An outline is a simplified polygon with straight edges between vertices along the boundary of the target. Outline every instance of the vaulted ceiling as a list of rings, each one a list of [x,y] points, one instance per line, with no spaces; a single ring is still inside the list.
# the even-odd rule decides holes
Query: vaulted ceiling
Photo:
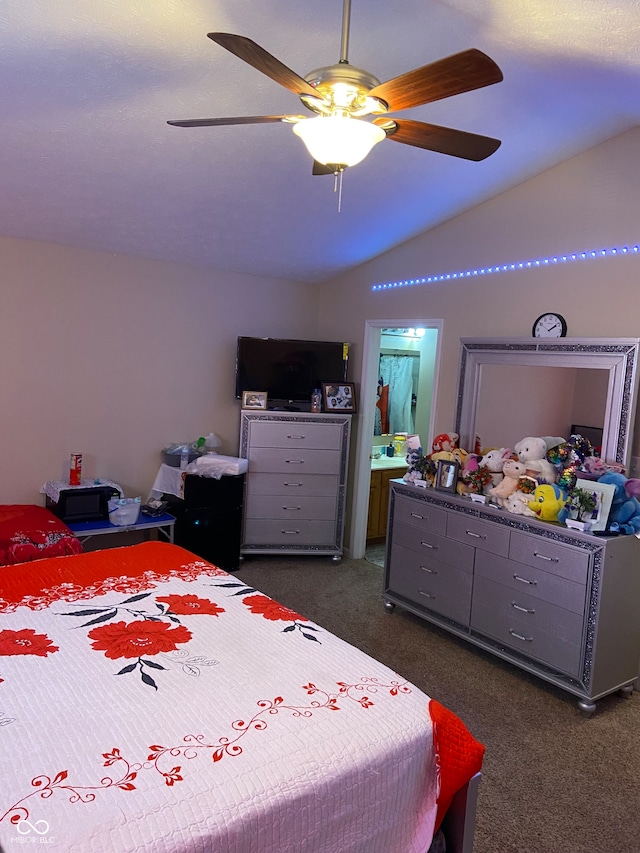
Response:
[[[402,116],[501,139],[499,151],[478,163],[383,140],[362,163],[344,172],[340,208],[332,176],[313,176],[311,157],[287,123],[181,129],[168,126],[166,120],[305,112],[296,96],[207,38],[211,30],[247,35],[302,77],[317,67],[339,62],[343,0],[89,0],[4,0],[0,5],[0,234],[248,273],[312,282],[330,278],[640,122],[640,1],[628,0],[353,0],[348,59],[382,81],[468,48],[477,47],[497,62],[505,77],[501,83],[405,111]]]

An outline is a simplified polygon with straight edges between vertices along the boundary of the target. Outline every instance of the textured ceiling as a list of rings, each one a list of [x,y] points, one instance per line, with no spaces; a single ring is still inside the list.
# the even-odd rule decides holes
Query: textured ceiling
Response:
[[[225,31],[248,36],[300,75],[339,60],[343,0],[59,0],[2,0],[0,7],[0,234],[302,281],[321,281],[360,263],[575,154],[640,123],[640,0],[353,0],[348,60],[383,80],[473,46],[490,55],[504,71],[503,83],[406,111],[403,116],[500,138],[503,146],[487,160],[477,164],[383,140],[362,164],[345,171],[340,214],[332,177],[312,177],[310,157],[288,124],[185,129],[167,126],[167,119],[305,112],[294,95],[206,38],[209,31]]]

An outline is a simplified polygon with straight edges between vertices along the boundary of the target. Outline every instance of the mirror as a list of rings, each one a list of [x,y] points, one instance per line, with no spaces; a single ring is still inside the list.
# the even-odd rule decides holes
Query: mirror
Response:
[[[455,423],[461,448],[473,450],[478,436],[483,447],[510,446],[526,436],[539,435],[568,437],[572,426],[591,428],[598,437],[602,429],[601,454],[603,459],[628,465],[637,383],[636,369],[639,339],[563,339],[546,340],[523,338],[463,339],[461,343],[461,353]]]

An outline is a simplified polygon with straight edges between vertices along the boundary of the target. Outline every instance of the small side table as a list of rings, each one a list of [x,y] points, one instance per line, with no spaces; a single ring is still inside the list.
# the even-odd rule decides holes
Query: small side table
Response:
[[[157,516],[148,516],[141,513],[138,520],[135,524],[118,526],[107,520],[78,522],[66,522],[68,526],[83,544],[93,537],[136,531],[149,531],[156,528],[159,534],[163,535],[172,544],[174,540],[174,533],[175,517],[167,513]]]

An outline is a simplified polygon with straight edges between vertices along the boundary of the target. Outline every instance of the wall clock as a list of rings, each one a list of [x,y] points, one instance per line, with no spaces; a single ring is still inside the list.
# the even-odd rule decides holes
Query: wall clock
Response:
[[[564,337],[567,333],[567,323],[563,316],[555,312],[546,312],[538,317],[535,321],[532,328],[532,336],[539,338],[545,338]]]

